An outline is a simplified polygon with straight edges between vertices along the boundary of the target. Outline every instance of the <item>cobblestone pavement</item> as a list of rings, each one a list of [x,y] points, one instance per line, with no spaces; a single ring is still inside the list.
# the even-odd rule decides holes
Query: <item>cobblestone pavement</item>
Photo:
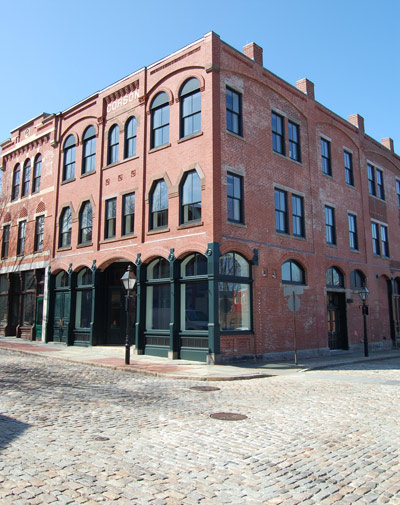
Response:
[[[250,380],[218,383],[216,390],[202,391],[191,381],[134,375],[120,371],[15,354],[0,349],[0,504],[24,505],[113,503],[135,505],[220,505],[370,504],[400,504],[400,372],[399,359],[365,363],[334,369]],[[219,412],[244,414],[247,418],[239,421],[219,420],[209,416]]]

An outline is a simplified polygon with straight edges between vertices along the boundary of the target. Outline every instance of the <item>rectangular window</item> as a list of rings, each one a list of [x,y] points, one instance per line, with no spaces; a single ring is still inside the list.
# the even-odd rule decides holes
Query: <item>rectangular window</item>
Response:
[[[371,223],[372,229],[372,239],[373,253],[376,255],[380,255],[380,251],[379,232],[379,225],[376,223]]]
[[[298,125],[288,120],[289,142],[289,157],[296,161],[301,162],[300,136],[300,129]]]
[[[377,169],[376,170],[376,181],[377,197],[383,200],[385,200],[384,184],[383,179],[383,173],[381,170]]]
[[[19,223],[18,230],[17,255],[22,254],[24,253],[25,246],[26,228],[26,221],[23,221]]]
[[[397,200],[398,206],[400,209],[400,180],[396,180],[396,184]]]
[[[242,223],[244,222],[243,215],[243,177],[229,173],[227,175],[227,210],[228,220],[233,222]]]
[[[305,237],[304,209],[304,205],[303,198],[297,195],[292,195],[292,215],[293,231],[293,235],[299,237]]]
[[[284,121],[283,117],[272,111],[272,131],[273,151],[283,155],[285,155],[285,144],[284,125]]]
[[[381,246],[382,256],[387,257],[389,257],[389,252],[388,233],[387,226],[382,225],[380,226],[381,238]]]
[[[106,201],[105,204],[105,239],[112,238],[116,236],[116,198],[113,198]]]
[[[358,238],[357,229],[356,216],[352,214],[348,214],[349,236],[350,249],[354,250],[358,250]]]
[[[335,218],[335,213],[334,208],[333,208],[329,206],[325,206],[325,218],[326,234],[326,238],[327,244],[334,245],[336,245],[336,241]]]
[[[322,165],[322,169],[323,173],[327,175],[332,176],[331,162],[330,143],[330,142],[326,140],[321,138],[321,149]]]
[[[275,215],[276,231],[282,233],[289,233],[288,226],[288,222],[287,199],[287,193],[284,191],[275,188]]]
[[[123,196],[123,216],[122,231],[122,235],[129,235],[134,233],[134,227],[135,205],[135,193],[131,193]]]
[[[40,216],[36,218],[35,227],[35,231],[34,250],[36,251],[40,251],[43,249],[44,227],[44,221],[45,217],[44,216]]]
[[[3,227],[3,231],[2,248],[2,258],[6,258],[8,257],[9,247],[10,229],[10,225],[7,225]]]
[[[354,186],[354,178],[352,160],[352,154],[348,152],[344,151],[344,158],[345,174],[345,178],[346,184],[353,186]]]
[[[375,173],[374,168],[373,166],[368,164],[368,178],[369,194],[373,195],[371,196],[376,196],[376,192]]]
[[[226,126],[227,130],[238,135],[242,136],[242,111],[241,94],[227,87],[226,90]]]

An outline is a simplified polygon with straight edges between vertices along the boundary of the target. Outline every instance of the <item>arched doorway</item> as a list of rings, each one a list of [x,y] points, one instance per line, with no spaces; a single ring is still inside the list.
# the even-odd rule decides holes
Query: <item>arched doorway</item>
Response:
[[[126,332],[126,299],[124,290],[121,283],[121,279],[127,268],[130,263],[123,261],[113,262],[109,267],[105,269],[103,277],[103,287],[104,285],[103,295],[105,324],[104,345],[121,345],[125,344]],[[134,332],[136,320],[136,296],[131,296],[129,309],[130,313],[130,328],[129,332],[131,343],[134,341]],[[131,263],[134,272],[136,273],[136,267]]]
[[[71,295],[70,282],[68,273],[64,271],[60,271],[55,277],[54,294],[54,307],[53,330],[53,341],[57,342],[68,343],[68,339],[70,316],[70,309]]]

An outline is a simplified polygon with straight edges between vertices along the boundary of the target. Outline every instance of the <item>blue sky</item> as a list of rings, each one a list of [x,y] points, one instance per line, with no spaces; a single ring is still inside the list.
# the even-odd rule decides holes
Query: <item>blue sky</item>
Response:
[[[177,0],[144,2],[121,0],[117,2],[70,0],[63,2],[44,0],[2,3],[1,13],[2,23],[0,32],[1,62],[0,94],[1,98],[0,127],[0,143],[10,137],[11,130],[43,112],[59,112],[138,69],[154,62],[198,39],[211,30],[220,35],[221,39],[240,50],[248,43],[254,41],[264,48],[264,66],[291,84],[304,76],[314,82],[316,100],[344,118],[356,112],[364,117],[366,133],[379,141],[387,136],[394,139],[396,153],[400,152],[400,0],[333,0],[329,2],[318,0],[246,0],[205,0],[199,3]]]

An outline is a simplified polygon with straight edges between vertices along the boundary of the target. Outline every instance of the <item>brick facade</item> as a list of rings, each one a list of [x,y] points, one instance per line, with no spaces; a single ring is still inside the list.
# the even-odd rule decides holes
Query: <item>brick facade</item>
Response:
[[[297,349],[311,354],[360,345],[363,330],[358,289],[350,286],[351,272],[358,271],[370,290],[368,325],[369,341],[378,346],[392,345],[399,339],[400,233],[400,160],[389,137],[380,144],[365,134],[363,118],[356,114],[344,120],[315,101],[313,82],[303,78],[293,87],[262,67],[262,47],[249,43],[241,53],[221,41],[215,33],[208,33],[199,41],[93,95],[60,114],[40,116],[11,132],[11,139],[1,144],[1,165],[4,172],[2,228],[10,223],[9,252],[2,260],[0,274],[6,277],[46,269],[43,330],[37,330],[36,338],[74,343],[123,343],[116,328],[123,327],[123,308],[118,312],[122,296],[115,283],[111,286],[112,273],[130,263],[134,266],[138,282],[135,301],[136,327],[131,329],[137,352],[210,360],[293,352],[295,324]],[[23,166],[28,157],[33,167],[37,153],[43,157],[40,191],[11,199],[15,165]],[[169,261],[168,288],[171,297],[165,307],[148,308],[153,286],[148,267],[157,257]],[[250,267],[249,279],[237,274],[230,284],[221,272],[220,257],[233,252]],[[160,180],[168,192],[167,226],[152,226],[153,197]],[[201,187],[201,217],[185,220],[183,212],[199,212],[199,204],[184,209],[184,183],[193,175]],[[185,257],[196,252],[208,264],[204,277],[184,279]],[[304,272],[304,282],[284,282],[281,266],[290,260]],[[10,300],[1,326],[9,335],[17,326],[23,328],[24,297],[20,294],[19,323],[11,326]],[[35,221],[40,214],[46,216],[43,249],[34,251]],[[134,228],[127,231],[123,205],[131,193],[135,194]],[[17,255],[18,222],[27,219],[25,253]],[[90,203],[92,222],[90,240],[82,240],[85,204]],[[151,317],[161,318],[162,309],[170,311],[168,328],[152,328]],[[183,116],[193,126],[200,117],[194,109],[201,98],[201,128],[190,126],[187,135],[183,129]],[[294,291],[301,304],[294,319],[287,303]],[[340,279],[337,285],[327,285],[326,271],[333,266]],[[356,247],[349,247],[349,219],[357,226]],[[327,244],[326,206],[335,222],[328,226],[335,242]],[[136,137],[129,146],[127,129],[133,116],[136,123]],[[92,274],[90,285],[80,285],[79,274],[84,267]],[[372,222],[379,233],[379,254],[373,254]],[[188,325],[188,312],[197,312],[198,331]],[[201,328],[201,316],[207,312],[209,326]],[[76,323],[88,309],[84,329]],[[107,219],[107,212],[115,205],[116,218]],[[231,284],[236,294],[222,295]],[[230,194],[232,181],[242,188]],[[208,286],[208,301],[204,297],[202,283]],[[282,208],[277,209],[276,195],[280,195]],[[65,271],[68,281],[61,281],[60,273]],[[196,86],[186,94],[186,83]],[[19,335],[35,337],[34,330]],[[368,181],[368,170],[374,174],[374,181]],[[371,195],[371,183],[375,183],[376,195]],[[84,296],[90,303],[78,307]],[[277,214],[283,228],[277,231]],[[383,177],[384,195],[379,193]],[[165,136],[160,144],[155,135]],[[233,217],[231,205],[238,205]],[[234,331],[227,330],[228,319]]]

